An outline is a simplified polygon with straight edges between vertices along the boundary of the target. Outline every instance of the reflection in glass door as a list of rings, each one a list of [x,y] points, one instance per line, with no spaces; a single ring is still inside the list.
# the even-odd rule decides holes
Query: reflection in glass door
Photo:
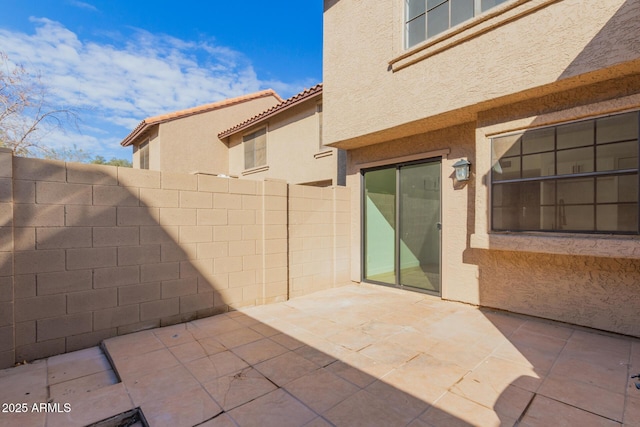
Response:
[[[364,172],[364,279],[368,281],[413,288],[436,294],[440,293],[440,169],[441,161],[435,161],[396,165]]]

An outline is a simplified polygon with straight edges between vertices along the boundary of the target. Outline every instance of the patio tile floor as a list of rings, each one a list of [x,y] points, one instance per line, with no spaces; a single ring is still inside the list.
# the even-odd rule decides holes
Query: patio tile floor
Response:
[[[374,286],[356,285],[322,291],[285,302],[251,308],[173,326],[107,339],[102,346],[58,356],[0,371],[0,399],[2,404],[27,403],[27,413],[0,413],[0,426],[86,426],[139,407],[150,426],[380,426],[436,427],[441,426],[640,426],[640,393],[630,376],[640,374],[640,340],[537,319],[447,302],[430,296]],[[50,402],[48,411],[35,411],[32,405]],[[70,411],[64,412],[64,403],[70,404]]]

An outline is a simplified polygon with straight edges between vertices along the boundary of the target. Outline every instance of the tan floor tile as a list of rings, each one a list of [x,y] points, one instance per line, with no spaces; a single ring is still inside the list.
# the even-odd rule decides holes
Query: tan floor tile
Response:
[[[251,365],[253,365],[283,354],[289,351],[288,349],[267,338],[263,338],[263,339],[235,348],[232,351],[238,356]]]
[[[222,411],[219,405],[204,391],[202,387],[198,386],[190,390],[183,391],[178,395],[172,395],[162,399],[145,401],[141,406],[141,410],[150,426],[155,427],[189,427],[197,425],[218,415]]]
[[[636,426],[640,425],[640,391],[638,391],[638,396],[628,396],[626,402],[625,406],[625,410],[623,418],[623,425],[628,426]]]
[[[402,365],[415,357],[419,354],[417,350],[405,348],[395,343],[383,341],[374,343],[359,351],[359,353],[368,357],[380,363],[396,367]]]
[[[259,333],[265,337],[271,337],[273,336],[281,333],[279,330],[272,327],[264,323],[256,323],[252,325],[249,328]]]
[[[405,426],[412,421],[413,417],[407,414],[401,413],[388,402],[380,399],[364,390],[361,390],[327,411],[323,415],[327,420],[337,426],[364,427],[385,426],[383,427]]]
[[[287,384],[285,387],[288,392],[316,412],[316,413],[321,414],[349,396],[359,391],[359,388],[325,369],[318,369]]]
[[[622,393],[627,383],[628,375],[628,362],[618,361],[617,359],[604,361],[598,357],[588,357],[583,354],[577,357],[575,352],[568,352],[564,351],[559,357],[548,376],[561,376],[592,385],[617,393]]]
[[[18,426],[41,427],[45,427],[46,423],[47,415],[45,412],[35,412],[31,411],[31,406],[29,406],[28,412],[2,414],[0,417],[0,427],[14,427]]]
[[[246,368],[234,374],[224,375],[212,381],[205,383],[204,387],[222,408],[227,411],[251,401],[278,388],[253,368]]]
[[[303,426],[305,427],[332,427],[332,425],[322,417],[318,417]]]
[[[459,381],[469,371],[455,364],[427,354],[422,354],[394,371],[390,374],[384,377],[384,380],[394,385],[394,380],[401,377],[407,377],[404,381],[406,383],[417,381],[447,389]]]
[[[407,393],[387,383],[383,380],[377,380],[365,389],[367,392],[388,403],[401,413],[406,414],[412,418],[420,415],[432,405]]]
[[[472,395],[472,392],[467,387],[471,386],[475,388],[486,390],[488,394],[490,390],[494,390],[493,395],[501,393],[510,385],[516,386],[532,392],[536,392],[542,381],[533,369],[513,362],[493,357],[490,357],[470,373],[456,387],[463,390],[464,395]]]
[[[261,426],[296,427],[301,426],[313,420],[316,416],[312,411],[281,389],[279,389],[232,410],[228,413],[240,426]]]
[[[304,346],[305,344],[297,339],[287,334],[283,333],[279,333],[270,337],[270,339],[291,350],[295,350],[299,348]]]
[[[198,338],[198,342],[208,356],[223,352],[229,350],[219,342],[213,337]]]
[[[242,328],[220,334],[215,336],[216,341],[217,340],[229,349],[233,348],[259,340],[264,338],[261,334],[247,327]]]
[[[70,407],[70,411],[66,413],[51,413],[47,414],[47,427],[82,427],[111,417],[135,408],[123,384],[117,383],[91,392],[78,395],[68,396],[58,403],[69,403]]]
[[[447,393],[431,408],[424,413],[420,418],[431,426],[436,427],[465,427],[470,426],[489,427],[510,426],[514,425],[516,420],[505,416],[501,416],[490,409],[452,393]]]
[[[24,403],[33,403],[46,402],[48,396],[47,387],[47,364],[46,360],[40,360],[32,363],[0,371],[0,403],[9,403],[13,402]]]
[[[567,341],[574,333],[575,329],[553,322],[534,319],[529,319],[523,323],[520,329],[522,331],[527,331],[546,336]]]
[[[298,324],[299,327],[306,330],[315,335],[319,337],[325,338],[341,331],[343,327],[335,322],[326,319],[315,317],[307,317],[301,320]]]
[[[156,329],[153,332],[167,348],[187,343],[194,342],[195,338],[187,328],[187,324],[185,323],[184,323]]]
[[[519,316],[512,315],[508,313],[499,312],[488,309],[479,308],[479,310],[483,315],[503,336],[508,337],[525,323],[527,321]]]
[[[164,348],[152,352],[124,357],[117,357],[112,359],[116,370],[123,381],[130,381],[148,374],[154,372],[162,371],[180,364],[177,359],[168,349]]]
[[[198,425],[198,427],[237,427],[237,425],[226,413],[222,413],[214,418],[203,423]]]
[[[526,414],[520,422],[519,426],[526,427],[546,427],[550,426],[559,427],[573,427],[578,426],[583,427],[620,427],[619,423],[559,402],[542,396],[536,396],[533,401]]]
[[[394,366],[386,363],[379,362],[367,356],[359,353],[354,352],[346,356],[340,358],[341,361],[375,378],[382,378],[390,372],[394,370]]]
[[[354,351],[360,350],[376,342],[374,337],[364,334],[358,330],[350,329],[346,329],[327,337],[329,341]]]
[[[538,348],[522,345],[515,345],[511,343],[505,343],[497,348],[492,354],[492,356],[502,359],[508,360],[529,367],[541,375],[547,375],[550,371],[557,358],[557,354],[545,352]]]
[[[464,341],[449,340],[440,341],[431,347],[427,353],[432,356],[456,365],[466,370],[470,370],[475,368],[487,358],[494,351],[494,347],[486,346],[479,343],[467,343]]]
[[[542,395],[611,419],[619,421],[622,421],[626,396],[622,393],[615,393],[605,389],[583,382],[577,381],[573,379],[556,375],[546,379],[538,391],[538,395]],[[584,373],[586,377],[590,375],[588,371]]]
[[[224,375],[233,374],[249,366],[241,359],[230,351],[226,351],[190,362],[186,366],[195,378],[202,384],[212,381]]]
[[[49,390],[50,397],[59,402],[62,401],[70,396],[81,395],[85,393],[94,391],[100,388],[110,385],[115,384],[119,382],[118,378],[112,370],[107,370],[61,383],[50,385]]]
[[[60,383],[96,373],[113,369],[106,357],[98,347],[87,349],[52,357],[47,360],[48,377],[49,385]]]
[[[631,350],[631,341],[627,339],[620,337],[599,334],[580,330],[576,330],[568,341],[563,353],[569,353],[578,358],[586,358],[609,367],[613,367],[628,362]]]
[[[451,392],[482,405],[493,410],[501,416],[511,419],[518,419],[524,411],[534,395],[532,392],[510,385],[503,389],[494,389],[490,384],[478,382],[478,381],[469,377],[465,377],[462,381],[451,389]]]
[[[294,350],[294,352],[299,355],[314,363],[320,367],[325,367],[329,365],[337,360],[337,358],[318,350],[311,346],[304,345]]]
[[[260,321],[252,316],[248,315],[245,311],[232,311],[231,312],[224,314],[241,324],[245,326],[250,326],[255,325],[260,323]]]
[[[401,332],[405,329],[403,326],[396,325],[379,321],[377,320],[373,320],[359,328],[362,332],[377,339],[383,339]]]
[[[412,327],[407,327],[402,331],[387,338],[386,342],[397,344],[403,347],[420,353],[423,352],[428,352],[432,347],[441,341],[436,340]]]
[[[104,341],[104,345],[113,361],[114,359],[147,353],[165,348],[164,344],[160,341],[152,331],[143,331],[111,338]]]
[[[184,366],[179,365],[161,371],[157,371],[138,378],[129,382],[125,381],[126,387],[134,403],[137,405],[154,400],[163,399],[170,396],[177,396],[182,392],[196,388],[198,386],[198,382]]]
[[[361,388],[364,388],[376,381],[377,377],[368,374],[343,362],[338,360],[326,366],[326,369],[335,374],[355,385]]]
[[[214,337],[224,333],[239,329],[246,327],[234,320],[223,315],[218,315],[207,318],[199,319],[188,323],[187,330],[197,339],[209,337]]]
[[[255,368],[271,381],[281,387],[288,383],[313,371],[319,369],[319,366],[299,355],[293,352],[288,352],[284,354],[256,365]]]
[[[202,346],[198,341],[193,341],[182,344],[177,345],[169,348],[170,352],[182,363],[184,364],[197,359],[207,356],[208,354]]]

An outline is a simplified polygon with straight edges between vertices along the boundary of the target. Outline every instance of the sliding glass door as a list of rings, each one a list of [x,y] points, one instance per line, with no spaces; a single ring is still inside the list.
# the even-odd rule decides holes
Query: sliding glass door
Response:
[[[411,288],[437,294],[440,293],[440,163],[439,159],[433,161],[403,164],[363,171],[364,200],[363,213],[363,260],[363,276],[366,281]]]

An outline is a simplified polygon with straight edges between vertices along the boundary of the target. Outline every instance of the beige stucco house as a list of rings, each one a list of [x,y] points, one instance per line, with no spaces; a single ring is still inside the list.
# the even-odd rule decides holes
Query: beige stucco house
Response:
[[[228,159],[227,146],[217,138],[217,134],[230,126],[282,102],[282,100],[275,91],[269,89],[200,106],[144,119],[120,144],[125,147],[133,146],[133,168],[189,173],[199,172],[217,174],[228,174]]]
[[[344,185],[345,158],[344,151],[325,146],[322,139],[322,83],[301,92],[277,105],[259,114],[220,133],[218,137],[227,143],[229,148],[229,173],[234,176],[256,179],[270,178],[283,179],[290,183],[320,186]]]
[[[356,0],[324,0],[324,143],[347,151],[347,184],[352,193],[351,280],[424,291],[446,298],[640,337],[640,262],[638,160],[640,108],[640,2],[633,0],[584,1],[580,0],[472,0],[467,2],[414,0],[384,0],[368,3]],[[453,165],[462,159],[472,163],[469,181],[456,180]]]

